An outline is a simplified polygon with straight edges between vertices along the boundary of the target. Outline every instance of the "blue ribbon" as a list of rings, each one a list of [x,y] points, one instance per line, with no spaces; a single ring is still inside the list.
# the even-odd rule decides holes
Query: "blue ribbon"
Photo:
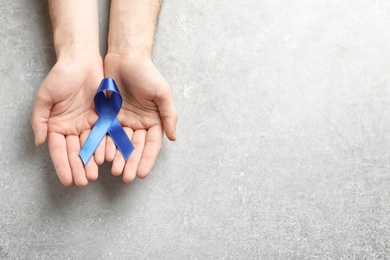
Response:
[[[85,166],[86,165],[102,140],[106,136],[107,132],[111,137],[125,159],[127,160],[134,149],[133,145],[122,127],[116,117],[122,105],[122,98],[114,80],[110,78],[104,78],[101,83],[94,98],[94,103],[99,117],[88,137],[80,152],[80,156]],[[108,99],[103,91],[111,91],[111,95]]]

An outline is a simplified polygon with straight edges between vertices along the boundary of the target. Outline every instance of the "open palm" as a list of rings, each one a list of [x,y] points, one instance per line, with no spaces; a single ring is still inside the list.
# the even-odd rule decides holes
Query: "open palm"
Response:
[[[120,175],[123,171],[123,181],[130,182],[137,176],[144,179],[152,169],[162,145],[163,133],[171,140],[175,140],[175,136],[177,117],[172,97],[171,89],[163,77],[159,72],[151,60],[147,58],[137,59],[129,59],[117,54],[109,53],[106,57],[104,63],[105,76],[115,80],[121,93],[123,100],[122,108],[118,115],[118,119],[133,142],[135,148],[127,163],[116,148],[114,143],[111,138],[107,138],[105,155],[106,161],[113,161],[112,172],[115,175]]]
[[[104,144],[98,148],[93,159],[84,167],[79,155],[80,149],[87,137],[98,117],[93,106],[93,99],[100,82],[103,77],[102,60],[98,58],[93,61],[83,62],[59,60],[49,73],[42,84],[36,96],[31,121],[35,136],[35,141],[37,145],[42,145],[45,141],[47,136],[50,154],[58,176],[60,180],[65,186],[69,186],[74,182],[79,186],[84,186],[88,184],[88,180],[93,180],[97,178],[98,174],[98,165],[104,162]]]

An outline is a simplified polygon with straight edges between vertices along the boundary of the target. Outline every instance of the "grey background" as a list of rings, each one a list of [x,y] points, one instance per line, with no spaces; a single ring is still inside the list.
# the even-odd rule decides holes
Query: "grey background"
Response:
[[[40,84],[55,61],[46,1],[36,0],[1,0],[0,5],[0,73],[1,77],[0,146],[0,259],[316,259],[389,259],[390,255],[390,108],[390,1],[376,1],[248,0],[244,1],[166,0],[161,13],[155,48],[155,62],[172,87],[179,115],[178,140],[174,143],[166,142],[155,167],[149,178],[126,185],[118,178],[111,176],[108,163],[100,167],[100,179],[83,189],[62,187],[55,174],[46,146],[35,148],[29,121],[34,96]],[[102,54],[105,54],[109,1],[100,1]]]

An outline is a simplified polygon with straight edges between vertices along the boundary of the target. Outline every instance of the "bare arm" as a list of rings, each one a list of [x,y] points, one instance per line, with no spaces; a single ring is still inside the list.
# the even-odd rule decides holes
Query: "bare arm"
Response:
[[[68,56],[80,58],[99,54],[99,49],[98,4],[96,0],[65,0],[49,0],[49,10],[52,23],[54,43],[58,60],[64,56]]]
[[[108,40],[109,46],[108,53],[115,53],[123,55],[140,55],[151,58],[154,41],[155,29],[161,5],[161,0],[113,0],[111,4],[110,21],[110,27]]]

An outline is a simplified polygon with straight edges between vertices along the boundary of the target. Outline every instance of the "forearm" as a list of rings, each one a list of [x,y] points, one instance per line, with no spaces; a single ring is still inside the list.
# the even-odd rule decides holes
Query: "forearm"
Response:
[[[108,52],[122,55],[133,56],[151,57],[154,42],[154,38],[157,20],[161,5],[161,0],[112,0],[111,3],[110,20],[110,24],[108,40]]]
[[[98,0],[49,0],[49,10],[52,23],[54,44],[56,52],[57,58],[58,59],[64,56],[76,57],[80,58],[99,55],[99,47],[98,4]]]

